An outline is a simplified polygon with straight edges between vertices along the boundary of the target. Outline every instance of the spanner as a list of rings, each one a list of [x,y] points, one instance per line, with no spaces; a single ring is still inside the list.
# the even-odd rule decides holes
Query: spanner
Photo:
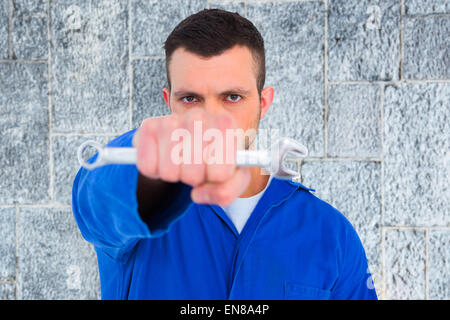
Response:
[[[270,150],[237,150],[236,155],[236,166],[261,167],[268,171],[270,174],[282,179],[287,179],[298,178],[299,174],[297,171],[285,167],[284,162],[289,154],[293,157],[306,157],[308,153],[307,147],[292,139],[284,137],[280,139],[270,147]],[[77,154],[80,165],[87,169],[94,169],[107,164],[136,164],[137,152],[136,148],[132,147],[106,147],[92,140],[84,141],[79,147]],[[83,159],[82,155],[85,148],[92,147],[97,150],[98,156],[93,163],[89,163]]]

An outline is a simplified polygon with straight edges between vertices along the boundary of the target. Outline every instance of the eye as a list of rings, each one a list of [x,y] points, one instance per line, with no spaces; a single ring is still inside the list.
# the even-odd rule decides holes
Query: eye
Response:
[[[240,95],[232,94],[227,96],[227,100],[231,102],[237,102],[241,100],[243,98]]]
[[[183,102],[188,103],[193,103],[197,101],[195,97],[193,96],[185,96],[187,97],[183,97],[182,100]]]

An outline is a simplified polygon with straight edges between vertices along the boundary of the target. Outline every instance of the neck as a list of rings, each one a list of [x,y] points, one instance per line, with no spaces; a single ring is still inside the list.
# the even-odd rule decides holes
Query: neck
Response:
[[[267,185],[270,176],[267,174],[262,174],[261,172],[261,168],[257,167],[252,167],[251,169],[250,167],[250,172],[251,176],[249,185],[245,191],[238,197],[242,198],[246,198],[255,195],[263,190]]]

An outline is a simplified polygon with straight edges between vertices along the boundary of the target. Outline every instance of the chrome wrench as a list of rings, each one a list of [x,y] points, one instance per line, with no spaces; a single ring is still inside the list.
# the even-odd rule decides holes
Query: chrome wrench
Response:
[[[279,178],[286,179],[298,178],[299,174],[297,171],[285,167],[284,163],[289,155],[293,157],[306,157],[308,153],[307,148],[303,145],[292,139],[288,138],[281,138],[271,146],[269,150],[237,150],[236,157],[236,166],[259,167],[263,168],[273,175]],[[77,153],[78,160],[81,166],[89,170],[94,169],[107,164],[136,164],[137,155],[136,148],[132,147],[107,147],[91,140],[82,143],[79,147]],[[96,160],[92,164],[85,161],[82,156],[83,152],[88,147],[92,147],[96,149],[98,153]]]

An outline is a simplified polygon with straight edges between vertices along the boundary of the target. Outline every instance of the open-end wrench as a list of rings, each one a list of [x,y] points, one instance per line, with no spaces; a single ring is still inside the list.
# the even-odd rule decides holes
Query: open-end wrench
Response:
[[[307,156],[308,151],[306,147],[296,141],[289,138],[281,138],[271,146],[270,150],[237,150],[236,155],[236,166],[259,167],[263,168],[273,175],[279,178],[286,179],[298,178],[299,174],[297,171],[285,167],[284,163],[289,154],[294,158]],[[106,147],[92,140],[84,141],[79,147],[77,154],[80,165],[87,169],[94,169],[107,164],[136,164],[137,155],[136,148],[130,147]],[[96,149],[98,153],[96,160],[92,164],[83,159],[83,151],[88,147],[92,147]]]

